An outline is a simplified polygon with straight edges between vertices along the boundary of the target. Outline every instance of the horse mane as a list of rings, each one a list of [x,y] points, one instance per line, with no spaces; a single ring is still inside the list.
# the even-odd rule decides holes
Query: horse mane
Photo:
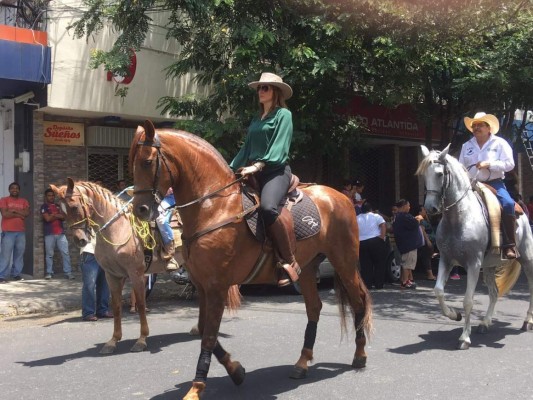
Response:
[[[125,204],[126,203],[116,196],[109,190],[95,183],[86,181],[77,181],[74,186],[79,186],[84,188],[85,190],[89,190],[93,192],[97,196],[97,200],[102,200],[110,204],[118,210],[122,209]],[[129,211],[130,206],[129,208],[125,211]]]
[[[133,175],[133,166],[135,157],[137,150],[137,146],[144,131],[139,129],[140,130],[137,130],[134,136],[132,141],[132,145],[130,147],[128,157],[128,168],[130,175]]]
[[[432,150],[429,155],[424,158],[420,163],[415,173],[416,176],[424,175],[427,170],[432,163],[438,160],[438,158],[441,152],[436,150]],[[462,164],[454,157],[448,154],[447,153],[446,157],[446,162],[450,165],[452,170],[459,173],[464,175],[468,180],[468,174],[466,169],[463,164]]]

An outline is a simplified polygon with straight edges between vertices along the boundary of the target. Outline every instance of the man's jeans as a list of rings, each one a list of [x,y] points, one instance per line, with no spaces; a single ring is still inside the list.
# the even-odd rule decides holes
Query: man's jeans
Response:
[[[105,273],[96,260],[93,253],[82,252],[80,260],[83,280],[82,297],[82,317],[84,318],[91,315],[96,315],[100,316],[106,313],[109,307],[109,288],[105,277]]]
[[[0,278],[6,279],[9,275],[11,257],[13,254],[13,260],[11,276],[15,277],[20,276],[23,268],[23,259],[26,241],[25,232],[2,232],[1,236],[0,257]]]
[[[169,207],[174,205],[175,203],[173,195],[169,196],[166,196],[161,202],[158,208],[159,214],[156,218],[156,222],[162,237],[163,244],[166,245],[170,243],[174,239],[174,235],[172,229],[170,225],[170,221],[172,216],[172,209],[166,209]]]
[[[64,274],[69,275],[72,273],[71,263],[68,246],[68,242],[66,237],[63,233],[59,235],[47,235],[44,237],[45,245],[45,250],[46,254],[45,258],[46,264],[46,274],[53,275],[53,262],[54,250],[56,246],[61,253],[63,264],[63,270]]]

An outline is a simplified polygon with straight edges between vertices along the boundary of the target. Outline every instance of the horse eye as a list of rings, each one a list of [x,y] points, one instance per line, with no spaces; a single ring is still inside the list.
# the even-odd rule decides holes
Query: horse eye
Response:
[[[152,162],[152,160],[150,159],[146,159],[148,160],[144,160],[143,163],[144,166],[151,166]]]

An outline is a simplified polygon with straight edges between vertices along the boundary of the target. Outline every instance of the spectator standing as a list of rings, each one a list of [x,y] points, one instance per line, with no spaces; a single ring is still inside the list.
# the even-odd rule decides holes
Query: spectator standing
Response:
[[[354,201],[356,212],[357,215],[361,213],[361,208],[363,204],[365,201],[362,196],[362,193],[364,189],[364,185],[360,180],[356,180],[354,183]]]
[[[82,295],[82,317],[83,321],[96,321],[100,318],[112,318],[113,314],[109,310],[109,303],[110,291],[105,277],[105,273],[98,263],[94,255],[96,240],[94,235],[84,248],[81,249],[81,255],[80,260],[83,280]]]
[[[346,180],[343,182],[343,186],[342,193],[349,198],[354,206],[355,206],[355,197],[354,199],[355,193],[354,188],[352,183],[348,180]]]
[[[115,196],[116,196],[122,200],[122,201],[127,202],[132,198],[128,193],[126,190],[126,183],[124,179],[121,179],[117,181],[117,190],[115,194]]]
[[[424,206],[419,206],[418,209],[417,216],[420,222],[421,230],[424,237],[424,245],[417,250],[417,259],[418,263],[426,272],[426,279],[432,281],[436,281],[436,278],[433,272],[431,261],[435,248],[435,235],[434,230],[429,220],[426,210]]]
[[[424,245],[423,236],[420,226],[421,217],[414,218],[410,213],[410,202],[404,199],[402,199],[397,202],[398,211],[393,225],[393,229],[397,247],[401,255],[402,270],[401,275],[401,289],[415,289],[416,285],[413,279],[412,271],[415,269],[417,260],[417,249]]]
[[[386,222],[382,216],[373,212],[373,206],[367,201],[362,206],[361,213],[357,217],[359,229],[360,247],[360,256],[361,274],[365,283],[368,288],[383,289],[385,274],[385,267],[388,254],[387,246],[385,241],[386,229]]]
[[[66,217],[55,202],[55,195],[52,189],[45,190],[45,202],[41,207],[41,215],[43,219],[46,270],[45,279],[51,279],[54,273],[53,268],[53,263],[54,251],[56,247],[60,251],[62,259],[65,278],[70,279],[75,279],[72,273],[71,262],[69,252],[68,241],[65,235],[63,223]]]
[[[20,186],[16,181],[9,185],[8,189],[10,195],[0,199],[0,212],[2,216],[1,228],[2,230],[0,251],[0,283],[5,283],[9,273],[11,257],[13,258],[13,262],[11,270],[11,276],[14,281],[22,280],[21,274],[23,269],[23,259],[26,241],[25,232],[25,219],[29,214],[29,204],[27,200],[19,197],[20,191]]]

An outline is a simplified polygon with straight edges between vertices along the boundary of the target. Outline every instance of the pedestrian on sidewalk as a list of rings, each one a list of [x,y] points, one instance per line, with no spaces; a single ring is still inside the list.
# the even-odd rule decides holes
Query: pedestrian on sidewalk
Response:
[[[52,189],[45,190],[45,202],[41,207],[41,213],[43,220],[45,251],[45,256],[46,270],[45,279],[51,279],[54,274],[53,263],[54,251],[56,247],[61,253],[64,274],[66,279],[75,279],[72,273],[71,262],[69,252],[68,241],[65,234],[63,223],[65,219],[65,215],[55,202],[55,195]]]
[[[23,269],[23,259],[26,241],[25,232],[25,220],[29,215],[29,203],[26,199],[19,197],[20,189],[20,185],[16,182],[12,182],[8,188],[10,195],[0,199],[0,211],[2,218],[1,225],[0,266],[0,283],[5,283],[11,269],[11,276],[14,281],[22,280],[21,274]],[[12,269],[10,266],[11,257],[13,260]]]
[[[96,243],[94,236],[88,244],[81,250],[81,255],[80,260],[83,280],[82,295],[82,317],[83,321],[96,321],[100,318],[112,318],[113,314],[109,310],[109,305],[110,291],[105,277],[105,273],[98,263],[94,255],[94,251]]]

